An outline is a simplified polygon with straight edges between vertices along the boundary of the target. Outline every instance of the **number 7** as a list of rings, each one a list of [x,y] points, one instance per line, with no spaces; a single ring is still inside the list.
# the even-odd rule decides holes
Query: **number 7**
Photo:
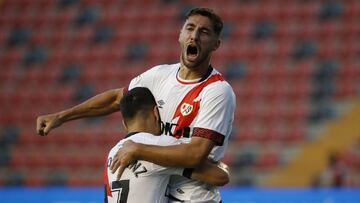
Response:
[[[129,190],[129,180],[121,180],[119,181],[113,181],[112,184],[112,191],[110,192],[118,192],[118,196],[117,201],[119,203],[126,203],[127,201]]]

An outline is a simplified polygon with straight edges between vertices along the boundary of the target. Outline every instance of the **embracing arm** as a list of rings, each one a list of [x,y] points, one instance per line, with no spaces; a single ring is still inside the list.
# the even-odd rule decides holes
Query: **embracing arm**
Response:
[[[170,146],[162,146],[148,145],[137,143],[130,141],[125,142],[121,150],[115,155],[111,168],[112,172],[118,170],[119,178],[126,166],[136,160],[143,160],[151,162],[162,166],[171,167],[194,168],[198,168],[206,159],[215,144],[214,142],[208,139],[200,137],[193,137],[190,143],[186,144],[182,144]]]
[[[229,170],[227,165],[221,162],[215,163],[214,163],[209,160],[205,161],[203,164],[194,170],[191,174],[190,178],[202,181],[215,186],[223,186],[228,183],[229,183]],[[189,169],[184,169],[187,170]]]
[[[80,118],[97,116],[106,115],[114,112],[119,110],[119,104],[121,99],[123,95],[123,87],[118,89],[113,89],[97,95],[82,103],[66,110],[51,114],[39,116],[37,119],[37,125],[36,130],[39,135],[47,135],[51,129],[55,128],[68,121]]]

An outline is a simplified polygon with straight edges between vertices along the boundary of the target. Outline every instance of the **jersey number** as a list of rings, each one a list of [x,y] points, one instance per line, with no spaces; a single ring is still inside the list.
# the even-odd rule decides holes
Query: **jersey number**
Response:
[[[121,180],[119,181],[113,181],[112,184],[112,191],[113,193],[116,192],[118,193],[117,202],[120,203],[126,203],[127,201],[129,190],[129,180]]]

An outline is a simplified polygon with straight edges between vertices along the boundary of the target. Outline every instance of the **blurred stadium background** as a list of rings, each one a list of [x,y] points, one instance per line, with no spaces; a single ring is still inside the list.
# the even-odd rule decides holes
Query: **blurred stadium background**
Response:
[[[210,7],[220,14],[225,22],[221,48],[213,55],[213,65],[220,70],[232,86],[236,94],[237,104],[233,133],[224,161],[231,166],[231,183],[222,189],[226,195],[235,196],[254,194],[246,202],[296,202],[292,199],[260,201],[256,188],[351,188],[352,195],[339,195],[351,199],[339,201],[335,199],[331,202],[359,202],[360,166],[360,0],[224,0],[220,1],[200,0],[43,0],[0,0],[0,197],[9,194],[9,188],[24,189],[61,187],[65,190],[77,187],[95,187],[101,202],[102,174],[105,154],[124,134],[118,113],[105,117],[75,121],[65,124],[46,137],[38,137],[35,132],[36,116],[43,114],[55,112],[71,106],[107,89],[125,86],[136,75],[157,64],[177,62],[179,57],[177,38],[186,12],[194,6]],[[313,200],[308,199],[301,202],[325,202],[325,199]],[[324,194],[337,195],[337,189]],[[280,194],[267,195],[271,199]],[[250,192],[243,188],[254,188]]]

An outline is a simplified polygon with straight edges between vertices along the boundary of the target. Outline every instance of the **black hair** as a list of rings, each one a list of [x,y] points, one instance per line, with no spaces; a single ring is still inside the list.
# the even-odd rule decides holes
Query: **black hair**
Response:
[[[209,18],[211,21],[213,25],[214,32],[215,32],[217,36],[220,36],[221,33],[223,28],[223,22],[220,16],[217,15],[212,9],[206,8],[193,8],[187,13],[186,18],[187,19],[191,16],[197,15],[201,15]]]
[[[144,87],[136,87],[127,92],[123,95],[123,97],[120,102],[120,110],[125,121],[132,120],[139,113],[144,113],[144,117],[148,115],[146,113],[153,109],[156,104],[155,98],[149,89]]]

